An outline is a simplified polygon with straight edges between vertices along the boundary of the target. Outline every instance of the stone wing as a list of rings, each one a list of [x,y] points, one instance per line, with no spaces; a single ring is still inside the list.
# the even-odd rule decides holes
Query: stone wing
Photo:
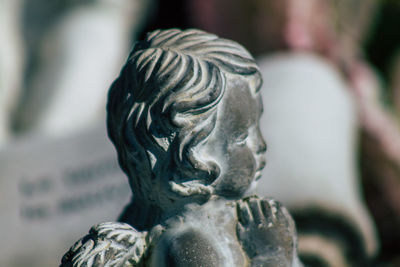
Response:
[[[110,222],[95,225],[90,229],[89,234],[77,241],[63,257],[60,267],[80,267],[105,266],[109,267],[120,266],[137,266],[141,260],[147,246],[146,241],[147,232],[139,232],[129,225],[124,223]]]

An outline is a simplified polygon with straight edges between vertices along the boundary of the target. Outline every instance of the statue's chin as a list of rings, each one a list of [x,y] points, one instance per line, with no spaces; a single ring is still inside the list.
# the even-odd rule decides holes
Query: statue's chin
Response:
[[[259,180],[262,176],[262,169],[258,170],[257,170],[254,176],[255,178],[255,180]]]

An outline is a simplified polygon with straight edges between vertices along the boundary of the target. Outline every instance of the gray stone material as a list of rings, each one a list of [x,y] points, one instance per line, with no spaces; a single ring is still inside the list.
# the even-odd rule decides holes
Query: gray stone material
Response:
[[[294,223],[286,209],[280,204],[271,199],[254,196],[244,197],[246,192],[260,176],[265,163],[264,157],[266,146],[260,132],[259,121],[262,111],[262,100],[259,92],[262,82],[259,70],[252,57],[243,47],[236,43],[199,30],[182,31],[173,29],[149,33],[145,40],[136,44],[119,76],[110,89],[107,108],[109,136],[117,149],[120,166],[129,179],[134,198],[121,217],[121,222],[105,223],[94,226],[87,235],[77,242],[63,258],[61,266],[262,266],[298,266]]]

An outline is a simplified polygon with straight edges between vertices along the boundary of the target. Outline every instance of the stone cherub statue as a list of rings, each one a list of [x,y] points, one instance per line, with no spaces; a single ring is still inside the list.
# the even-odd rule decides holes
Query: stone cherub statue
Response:
[[[63,257],[61,266],[268,266],[300,266],[297,256],[295,226],[287,210],[274,200],[255,196],[243,197],[255,180],[259,178],[265,164],[264,155],[266,147],[259,129],[259,121],[262,111],[262,103],[259,91],[262,81],[261,76],[252,56],[239,44],[199,30],[173,30],[154,31],[143,41],[136,44],[119,76],[110,89],[107,109],[108,113],[108,133],[117,150],[121,167],[128,177],[133,193],[133,202],[125,210],[120,222],[103,223],[93,226],[88,235],[79,240]]]

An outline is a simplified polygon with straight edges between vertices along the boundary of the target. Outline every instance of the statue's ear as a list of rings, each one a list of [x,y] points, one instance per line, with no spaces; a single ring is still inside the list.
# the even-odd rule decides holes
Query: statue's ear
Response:
[[[220,172],[220,168],[217,162],[212,161],[202,162],[195,156],[193,152],[189,152],[185,161],[178,161],[174,160],[172,163],[173,174],[170,179],[169,184],[170,190],[174,193],[182,197],[186,197],[197,198],[201,201],[206,200],[213,194],[213,188],[211,185],[219,176]],[[177,163],[179,166],[174,167]]]
[[[180,166],[176,167],[177,171],[174,176],[174,182],[179,184],[193,180],[201,182],[205,186],[209,186],[219,177],[221,169],[217,161],[208,157],[207,156],[207,161],[203,161],[193,150],[187,151],[187,154],[183,156],[183,160],[179,161]]]
[[[214,161],[209,161],[207,162],[208,170],[208,175],[207,184],[210,184],[214,182],[220,175],[221,170],[218,164]]]

